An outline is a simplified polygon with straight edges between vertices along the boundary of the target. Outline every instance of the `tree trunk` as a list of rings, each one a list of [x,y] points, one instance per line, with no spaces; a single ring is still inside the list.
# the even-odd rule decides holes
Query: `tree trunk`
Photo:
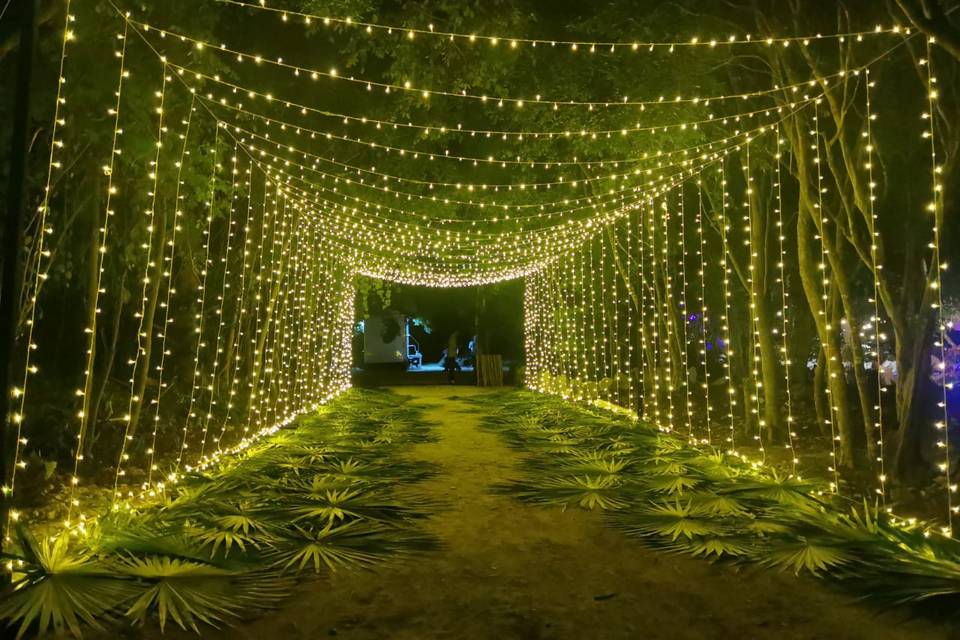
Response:
[[[131,437],[136,433],[140,416],[144,405],[146,389],[149,379],[153,340],[155,332],[154,324],[159,298],[164,269],[164,250],[166,243],[166,210],[164,209],[156,235],[156,247],[151,255],[155,256],[152,268],[148,271],[150,282],[146,290],[146,301],[144,305],[144,315],[142,320],[143,334],[140,338],[140,344],[141,352],[139,357],[140,363],[137,369],[134,384],[134,400],[131,406],[129,429],[129,433]]]
[[[877,456],[876,434],[874,432],[873,402],[871,398],[870,383],[865,374],[862,342],[860,338],[860,326],[861,322],[852,300],[850,288],[842,265],[837,265],[841,267],[833,271],[839,294],[840,301],[847,320],[847,325],[853,371],[862,418],[862,425],[867,450],[868,464],[873,466]],[[838,246],[845,241],[841,238],[837,239]],[[838,258],[837,263],[843,262]]]
[[[97,325],[99,289],[98,278],[99,268],[100,220],[101,198],[98,197],[91,208],[90,233],[88,243],[88,252],[86,304],[86,316],[85,329],[94,333],[84,335],[84,341],[89,350],[84,354],[85,364],[89,361],[91,370],[88,375],[85,368],[82,373],[85,383],[82,392],[81,406],[86,413],[86,430],[78,435],[79,441],[78,446],[87,440],[86,436],[95,421],[89,418],[90,402],[93,392],[94,384],[93,368],[96,362],[97,342],[95,331]],[[103,189],[97,184],[97,193],[102,193]],[[88,451],[85,446],[83,452]]]
[[[813,217],[818,215],[817,209],[812,206],[805,194],[805,189],[801,188],[800,214],[798,218],[798,258],[803,289],[813,314],[818,335],[823,348],[826,361],[826,382],[833,432],[840,437],[841,445],[837,465],[849,467],[853,464],[853,453],[850,435],[851,430],[846,402],[846,389],[838,336],[835,327],[827,328],[828,323],[832,324],[834,320],[834,305],[823,299],[823,287],[821,282],[824,276],[819,269],[819,259],[813,257],[814,246],[812,242],[815,232]]]
[[[124,306],[122,302],[123,297],[122,292],[125,285],[126,273],[123,274],[119,286],[120,295],[117,296],[117,302],[109,329],[110,333],[107,338],[108,342],[106,353],[102,355],[101,359],[105,358],[99,383],[93,385],[93,394],[89,402],[88,436],[85,441],[85,455],[90,455],[97,438],[98,428],[98,420],[103,398],[110,380],[116,357],[120,327]]]
[[[826,436],[830,435],[827,426],[829,418],[829,410],[825,403],[826,385],[825,375],[826,365],[826,356],[822,344],[819,349],[814,373],[813,388],[813,397],[817,422],[821,435]]]
[[[786,429],[784,425],[781,400],[782,396],[782,375],[780,371],[779,358],[780,350],[775,341],[767,306],[760,298],[757,312],[758,341],[761,360],[761,373],[763,389],[763,416],[765,424],[765,435],[769,444],[786,440]]]
[[[850,410],[850,404],[842,351],[842,331],[836,329],[841,326],[842,310],[835,279],[831,283],[828,307],[830,311],[827,321],[830,325],[830,345],[827,351],[828,361],[834,364],[833,368],[828,367],[831,409],[836,426],[836,435],[839,439],[839,465],[851,469],[855,467],[854,428]]]
[[[932,314],[925,314],[925,322],[914,330],[916,337],[899,336],[896,342],[897,380],[897,413],[898,429],[894,444],[895,452],[891,470],[894,478],[901,483],[920,485],[930,480],[930,470],[923,458],[923,451],[927,440],[924,436],[931,426],[924,423],[919,398],[922,392],[923,383],[930,375],[929,342],[924,338],[932,332],[934,325]]]
[[[769,211],[761,209],[761,188],[751,182],[748,190],[750,223],[750,277],[744,286],[749,287],[756,327],[756,339],[760,357],[760,375],[762,382],[763,404],[762,413],[766,440],[770,443],[787,438],[783,419],[781,401],[782,393],[780,361],[780,351],[774,339],[775,329],[770,308],[767,282],[771,280],[769,276],[768,246],[772,229],[776,230]]]

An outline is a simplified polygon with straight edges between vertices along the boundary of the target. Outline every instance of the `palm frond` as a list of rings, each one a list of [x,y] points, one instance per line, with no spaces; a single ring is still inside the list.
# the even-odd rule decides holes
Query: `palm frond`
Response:
[[[689,503],[675,501],[655,504],[638,512],[625,512],[616,516],[614,521],[629,534],[642,537],[653,536],[665,537],[675,542],[680,537],[692,540],[696,537],[723,535],[727,531],[722,521],[716,518],[696,513]]]
[[[150,616],[156,615],[162,632],[168,620],[172,620],[183,629],[189,628],[200,634],[198,623],[216,627],[231,619],[237,619],[252,609],[260,609],[272,606],[287,594],[292,583],[284,577],[260,572],[238,573],[203,563],[164,557],[127,558],[121,565],[121,572],[144,582],[145,589],[126,611],[126,616],[141,624]]]
[[[564,507],[575,506],[591,510],[595,509],[610,510],[623,508],[629,504],[622,496],[622,483],[616,476],[604,475],[570,475],[549,477],[537,482],[520,493],[520,496],[537,502],[563,505]]]
[[[748,537],[733,535],[709,535],[705,536],[696,536],[689,539],[679,538],[665,547],[678,552],[688,553],[696,557],[701,557],[709,559],[719,559],[727,557],[744,557],[753,552],[755,546]]]
[[[245,552],[248,546],[259,547],[260,543],[256,536],[225,526],[217,527],[200,527],[190,531],[191,538],[197,542],[201,548],[211,547],[209,557],[212,559],[216,557],[222,546],[224,558],[229,556],[231,550],[236,547]]]
[[[289,533],[279,543],[276,551],[271,554],[277,566],[285,570],[293,569],[301,571],[311,566],[317,574],[324,566],[334,572],[339,568],[353,568],[369,566],[386,555],[390,550],[380,529],[362,525],[355,521],[337,524],[331,521],[321,528],[313,530],[295,525]]]
[[[294,503],[290,508],[297,522],[307,519],[315,519],[334,523],[351,519],[359,519],[387,523],[397,523],[423,516],[412,509],[399,505],[390,504],[385,501],[377,500],[375,494],[355,488],[345,488],[343,489],[328,489],[321,494],[311,493],[308,500]]]
[[[763,565],[793,570],[797,574],[806,571],[816,575],[822,572],[850,563],[853,559],[849,552],[841,547],[802,538],[776,544],[765,550],[760,561]]]
[[[691,501],[691,505],[696,512],[711,516],[746,516],[748,512],[744,504],[733,496],[704,491],[690,495]]]
[[[814,501],[813,493],[816,488],[813,484],[800,480],[795,476],[785,476],[774,471],[768,476],[759,475],[746,479],[742,479],[723,489],[723,493],[731,493],[740,495],[744,497],[756,498],[776,503],[794,506],[802,506],[807,505]]]
[[[576,451],[567,456],[563,457],[558,460],[549,459],[545,461],[532,461],[533,466],[539,466],[546,470],[550,469],[567,473],[617,476],[627,470],[633,465],[633,461],[627,458],[595,451]],[[537,462],[543,462],[544,464],[538,465]]]
[[[9,591],[0,604],[0,618],[12,626],[18,625],[17,638],[22,638],[31,628],[36,635],[44,636],[49,632],[60,635],[68,631],[75,636],[79,636],[83,625],[103,629],[98,620],[106,617],[119,606],[136,595],[136,585],[117,577],[107,566],[92,558],[91,554],[72,545],[69,534],[65,533],[53,539],[45,538],[38,542],[21,526],[17,530],[18,543],[22,556]]]
[[[697,487],[702,482],[698,478],[688,475],[659,475],[643,480],[644,486],[655,492],[676,495],[682,495],[685,491]]]

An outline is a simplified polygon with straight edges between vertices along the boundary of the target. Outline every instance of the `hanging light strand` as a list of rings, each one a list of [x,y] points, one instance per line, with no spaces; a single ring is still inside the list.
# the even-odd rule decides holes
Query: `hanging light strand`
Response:
[[[37,209],[38,217],[35,245],[36,249],[30,266],[32,279],[24,279],[32,285],[29,297],[29,310],[25,326],[25,348],[23,372],[20,386],[9,389],[0,389],[1,393],[11,393],[16,408],[10,416],[8,426],[6,416],[0,416],[0,424],[14,430],[12,464],[8,478],[0,478],[4,500],[13,500],[18,470],[26,469],[27,463],[22,458],[22,452],[28,441],[23,435],[26,402],[30,376],[38,373],[38,368],[34,363],[34,352],[39,348],[34,341],[34,334],[39,293],[49,270],[50,251],[45,248],[47,235],[53,234],[48,222],[54,175],[62,169],[62,162],[65,146],[59,135],[67,123],[64,115],[66,75],[67,44],[73,40],[75,16],[71,12],[71,0],[66,0],[64,22],[62,31],[54,113],[51,125],[50,148],[47,157],[46,175],[42,199]],[[19,521],[20,513],[17,509],[7,509],[5,532],[9,532],[11,521]],[[5,533],[4,544],[11,542],[11,537]]]
[[[787,429],[787,442],[786,447],[790,452],[792,473],[796,475],[799,462],[796,446],[797,434],[795,428],[791,379],[790,371],[792,363],[790,358],[788,334],[789,322],[789,311],[786,272],[786,253],[785,244],[786,238],[783,217],[782,181],[783,143],[778,125],[775,131],[776,140],[775,169],[776,226],[777,230],[779,258],[777,265],[781,297],[781,307],[779,311],[781,322],[781,355],[783,363],[784,381],[784,393]]]
[[[702,180],[698,178],[696,182],[697,192],[697,215],[696,219],[699,244],[698,248],[700,288],[701,340],[700,348],[701,362],[704,378],[701,386],[704,396],[704,420],[707,444],[713,444],[711,413],[712,409],[710,395],[710,373],[708,364],[709,338],[709,317],[706,286],[707,248],[704,230],[704,216],[703,189]]]
[[[684,412],[686,435],[690,442],[696,442],[692,418],[693,404],[690,386],[690,370],[688,350],[690,342],[688,332],[689,313],[687,301],[688,297],[688,287],[686,263],[687,255],[686,226],[685,199],[684,189],[682,184],[678,190],[678,205],[674,208],[679,218],[677,246],[679,251],[678,270],[681,282],[680,295],[678,303],[682,313],[681,336],[681,365],[684,371],[681,384],[683,385],[685,407]]]
[[[184,196],[182,192],[184,187],[183,172],[190,152],[188,146],[193,118],[196,108],[196,99],[193,95],[186,117],[181,121],[184,130],[179,136],[182,142],[177,162],[176,184],[173,203],[174,213],[168,244],[169,255],[162,255],[162,277],[166,282],[166,289],[161,306],[163,310],[163,322],[158,336],[160,340],[160,356],[156,371],[157,382],[153,402],[153,412],[151,430],[151,443],[147,451],[148,459],[147,480],[143,487],[143,491],[150,491],[153,484],[153,473],[158,470],[156,463],[156,454],[158,431],[161,418],[161,400],[167,384],[165,380],[166,360],[171,354],[168,348],[168,334],[175,319],[171,316],[172,299],[175,293],[174,266],[176,255],[176,241],[178,233],[181,229],[181,220],[184,216],[183,203]]]
[[[197,310],[194,315],[196,340],[191,381],[191,387],[187,412],[182,429],[182,437],[173,473],[174,477],[179,471],[189,444],[190,426],[197,420],[196,407],[202,383],[201,364],[202,357],[206,352],[204,334],[208,296],[208,277],[210,273],[211,257],[211,247],[213,239],[212,227],[217,205],[217,181],[219,172],[222,167],[220,161],[220,126],[216,126],[211,158],[210,175],[208,182],[205,223],[203,233],[203,262],[195,302]]]
[[[90,399],[92,395],[100,298],[105,292],[103,285],[104,262],[106,254],[111,219],[114,215],[113,196],[119,191],[114,185],[114,171],[117,159],[121,152],[119,140],[122,133],[120,125],[121,103],[125,81],[131,76],[126,68],[127,38],[128,32],[126,24],[122,34],[115,35],[120,47],[114,53],[119,62],[119,73],[115,93],[115,103],[106,111],[112,118],[112,134],[109,160],[103,165],[103,172],[107,179],[104,210],[98,235],[98,248],[96,258],[96,271],[87,326],[84,331],[86,339],[85,361],[82,387],[76,391],[81,400],[81,408],[78,414],[78,425],[69,494],[69,501],[65,525],[68,529],[73,526],[72,516],[81,506],[76,494],[79,478],[80,464],[84,458],[84,442],[91,420],[95,421],[98,417],[90,415]],[[79,526],[83,527],[83,514]]]
[[[416,95],[423,99],[440,98],[454,98],[500,109],[508,105],[514,108],[538,107],[556,110],[563,108],[585,108],[591,111],[598,109],[619,107],[646,108],[681,105],[708,106],[717,102],[744,100],[755,98],[769,98],[784,91],[790,92],[799,87],[808,86],[809,81],[748,92],[710,96],[682,96],[635,99],[625,95],[603,100],[577,100],[566,98],[553,98],[537,94],[533,98],[475,93],[463,89],[457,92],[416,86],[409,80],[396,84],[341,74],[335,67],[325,70],[290,64],[281,57],[264,56],[199,39],[186,34],[128,18],[127,23],[145,33],[156,32],[162,40],[167,38],[189,44],[196,50],[202,50],[231,55],[238,63],[251,62],[257,65],[264,64],[289,71],[294,77],[316,81],[321,79],[352,84],[368,91],[381,90],[387,95],[394,93]],[[835,78],[840,72],[823,76],[827,80]]]
[[[954,373],[947,369],[946,346],[948,320],[943,313],[942,276],[948,265],[942,260],[941,241],[941,231],[944,219],[944,189],[942,179],[943,169],[938,160],[936,121],[936,102],[939,96],[936,77],[933,70],[932,53],[933,38],[928,38],[926,45],[926,58],[923,62],[926,69],[927,109],[923,116],[928,126],[925,136],[929,143],[931,162],[932,200],[927,207],[932,219],[931,261],[928,288],[934,290],[930,296],[937,329],[933,352],[940,361],[934,366],[940,389],[937,398],[938,418],[934,425],[937,432],[937,446],[942,451],[944,462],[937,466],[945,481],[946,525],[940,528],[945,536],[953,536],[953,520],[960,507],[954,507],[954,494],[957,490],[957,484],[952,481],[948,402],[948,389],[952,388],[950,377]]]
[[[821,272],[822,300],[820,313],[823,317],[825,340],[821,348],[825,351],[827,372],[825,376],[829,425],[831,436],[830,464],[828,470],[832,477],[830,488],[832,493],[839,493],[840,487],[839,462],[837,452],[837,443],[841,441],[837,429],[833,395],[830,389],[834,373],[830,370],[835,366],[840,366],[832,352],[832,328],[830,320],[831,302],[826,243],[826,226],[828,222],[823,205],[824,188],[821,161],[821,132],[819,118],[819,101],[813,104],[813,119],[814,127],[811,133],[813,137],[815,174],[817,193],[817,199],[815,204],[817,227],[819,235],[820,261],[818,267]]]
[[[125,426],[115,471],[113,491],[114,508],[118,508],[118,490],[120,478],[126,475],[125,464],[129,459],[128,447],[132,444],[133,439],[132,430],[137,428],[132,419],[135,413],[139,416],[142,400],[136,393],[140,365],[149,368],[149,363],[146,359],[145,343],[152,331],[152,327],[145,324],[147,318],[152,316],[148,311],[151,276],[156,264],[163,261],[154,256],[154,237],[157,225],[157,197],[161,164],[161,155],[165,131],[164,108],[168,77],[166,66],[163,64],[161,88],[157,94],[158,104],[156,110],[158,122],[154,156],[150,164],[149,175],[151,182],[148,194],[150,204],[145,212],[147,220],[147,238],[143,246],[145,257],[138,310],[135,315],[137,322],[136,337],[136,348],[130,363],[129,397],[125,417]],[[162,256],[163,247],[158,249]]]
[[[230,184],[227,196],[228,202],[228,209],[225,232],[225,245],[220,261],[223,265],[220,290],[216,300],[215,319],[217,325],[211,358],[208,383],[205,390],[209,393],[206,411],[202,418],[201,438],[199,458],[203,458],[206,450],[210,425],[218,397],[218,368],[221,364],[222,346],[221,346],[223,330],[225,325],[224,311],[228,290],[231,286],[230,281],[230,260],[234,234],[237,194],[238,196],[237,179],[240,172],[238,168],[238,145],[235,141],[230,163]],[[208,263],[205,269],[210,269],[213,265]]]
[[[233,325],[234,335],[229,350],[232,355],[226,362],[228,382],[227,403],[219,434],[216,438],[217,451],[222,451],[225,438],[230,425],[230,421],[236,404],[237,384],[242,363],[243,341],[245,336],[244,329],[247,318],[250,301],[247,294],[248,281],[252,276],[251,245],[254,237],[263,238],[266,222],[264,212],[267,191],[265,177],[262,205],[259,218],[260,222],[256,235],[253,234],[253,223],[255,209],[253,189],[254,183],[254,173],[252,165],[248,165],[246,172],[246,210],[243,226],[244,235],[242,252],[238,299],[235,309]]]
[[[719,264],[722,272],[723,313],[722,322],[722,331],[725,355],[724,364],[724,372],[727,389],[729,430],[728,442],[729,446],[728,450],[731,455],[738,457],[735,411],[738,402],[732,376],[732,359],[735,354],[734,347],[731,340],[731,314],[730,267],[729,263],[730,247],[728,240],[728,235],[731,228],[728,217],[728,204],[729,192],[727,187],[726,170],[724,163],[720,163],[719,170],[720,196],[721,202],[719,226],[721,241],[721,259]]]
[[[646,421],[650,420],[650,394],[648,388],[649,381],[647,372],[648,358],[647,329],[647,301],[649,297],[647,289],[646,266],[646,242],[644,218],[646,208],[642,205],[637,209],[636,238],[637,243],[638,283],[639,289],[638,296],[639,308],[638,313],[640,349],[639,360],[639,368],[641,401],[638,413],[639,417]]]
[[[753,383],[751,394],[753,405],[751,411],[757,423],[754,439],[757,444],[762,462],[766,460],[766,452],[764,440],[764,432],[766,425],[761,405],[763,389],[761,365],[759,309],[761,302],[757,292],[759,285],[758,280],[765,278],[758,248],[755,241],[754,202],[755,195],[751,161],[751,145],[749,140],[745,146],[745,163],[742,170],[746,182],[744,208],[744,217],[746,238],[745,243],[748,251],[747,276],[748,311],[750,322],[750,379]]]
[[[317,24],[325,26],[335,25],[359,30],[369,35],[375,33],[388,35],[412,41],[420,36],[457,43],[484,43],[494,47],[502,43],[513,50],[522,44],[535,47],[563,48],[573,52],[583,51],[594,54],[598,51],[647,52],[666,50],[671,53],[678,48],[713,49],[722,45],[754,45],[787,47],[794,43],[805,47],[816,41],[847,40],[862,41],[865,37],[889,34],[899,34],[907,31],[899,26],[886,28],[879,25],[872,30],[802,36],[744,35],[731,35],[721,38],[707,38],[695,36],[685,40],[663,41],[637,40],[615,41],[598,41],[539,39],[529,37],[486,35],[445,31],[434,28],[433,23],[423,28],[367,22],[349,17],[323,15],[268,6],[265,0],[256,3],[243,0],[216,0],[221,4],[277,14],[284,23],[292,16],[297,18],[306,26]]]
[[[878,485],[877,490],[881,504],[886,505],[886,483],[884,438],[883,427],[883,403],[885,392],[883,381],[883,360],[882,347],[883,335],[881,327],[880,300],[880,274],[882,267],[879,255],[880,234],[877,227],[876,198],[876,182],[874,172],[874,161],[876,150],[873,134],[873,123],[876,118],[872,106],[871,94],[875,84],[870,75],[869,67],[865,72],[866,79],[865,88],[865,143],[868,199],[867,206],[868,228],[870,235],[870,252],[871,270],[873,274],[873,291],[872,295],[873,315],[871,320],[874,337],[874,360],[873,365],[876,373],[877,397],[874,426],[877,440]]]

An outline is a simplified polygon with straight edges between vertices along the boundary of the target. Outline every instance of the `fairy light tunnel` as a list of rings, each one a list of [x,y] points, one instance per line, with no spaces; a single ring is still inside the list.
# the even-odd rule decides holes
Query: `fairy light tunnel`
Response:
[[[81,532],[93,512],[83,498],[86,480],[107,462],[95,447],[112,445],[113,510],[133,510],[188,472],[201,470],[292,423],[349,388],[355,278],[360,275],[408,284],[455,287],[524,279],[525,387],[626,414],[759,465],[774,459],[794,473],[819,474],[841,495],[846,432],[835,414],[854,398],[842,396],[844,334],[856,334],[863,359],[879,369],[889,342],[890,288],[883,273],[884,243],[876,168],[879,159],[876,69],[924,36],[897,26],[823,36],[694,38],[680,42],[565,42],[393,27],[230,0],[224,9],[258,12],[261,19],[330,26],[386,41],[430,39],[478,49],[559,49],[571,56],[629,56],[750,50],[846,48],[845,66],[749,92],[702,96],[608,97],[577,101],[561,96],[494,95],[358,78],[202,38],[119,11],[113,16],[112,93],[101,96],[109,142],[99,160],[101,179],[93,304],[76,338],[84,341],[82,375],[75,383],[76,411],[67,425],[73,452],[68,489],[62,493],[63,528]],[[14,498],[27,463],[34,387],[47,344],[37,343],[38,310],[57,257],[47,248],[59,231],[50,198],[73,153],[70,142],[84,114],[71,111],[71,51],[84,45],[85,24],[68,0],[45,186],[37,211],[40,232],[28,262],[28,312],[22,339],[22,381],[14,390],[15,465],[2,490],[7,500]],[[224,70],[228,66],[266,71],[305,85],[347,86],[383,96],[470,102],[481,110],[565,112],[584,116],[578,128],[474,128],[425,118],[396,123],[359,112],[335,113]],[[936,110],[935,42],[929,41],[924,59],[926,95],[917,95],[916,146],[926,145],[930,174],[928,300],[943,383],[933,424],[948,507],[936,530],[951,536],[957,502],[951,481],[945,346],[950,321],[943,312],[943,185]],[[850,149],[857,159],[854,209],[868,233],[853,240],[872,277],[869,310],[855,327],[832,326],[830,308],[846,288],[835,226],[842,223],[826,139],[838,93],[851,97],[865,116]],[[139,285],[122,340],[130,357],[116,365],[126,382],[126,411],[111,437],[94,440],[98,417],[93,399],[100,354],[97,336],[117,284],[104,276],[121,248]],[[805,464],[794,395],[796,364],[809,356],[791,351],[797,300],[809,299],[824,367],[829,463]],[[633,156],[524,153],[524,142],[574,140],[601,149],[613,138],[639,141]],[[876,462],[875,501],[887,498],[882,384],[869,406],[868,450]],[[131,91],[152,96],[149,150],[129,144],[129,127],[146,127],[125,96]],[[328,151],[334,143],[391,159],[403,172],[362,164]],[[450,140],[457,153],[395,141],[396,130],[424,139]],[[447,166],[499,172],[499,182],[468,181]],[[812,260],[816,280],[800,284],[788,275]],[[217,57],[221,73],[195,62],[194,51]],[[597,111],[630,115],[609,125],[587,115]],[[485,152],[499,139],[503,153]]]

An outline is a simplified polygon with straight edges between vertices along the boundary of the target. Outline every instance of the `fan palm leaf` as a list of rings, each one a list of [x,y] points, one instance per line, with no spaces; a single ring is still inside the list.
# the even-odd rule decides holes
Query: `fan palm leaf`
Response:
[[[782,475],[774,470],[769,476],[760,475],[738,481],[723,489],[724,493],[734,493],[744,497],[755,498],[776,503],[794,506],[803,506],[811,504],[815,499],[812,494],[816,488],[813,484],[800,480],[795,476]]]
[[[625,512],[615,517],[615,522],[629,534],[642,537],[654,536],[668,538],[673,542],[682,537],[691,540],[699,537],[723,535],[727,529],[722,520],[695,512],[689,502],[685,503],[675,501],[655,504],[638,512]]]
[[[381,530],[367,526],[358,526],[358,520],[339,524],[329,521],[320,529],[310,529],[295,525],[289,533],[282,539],[281,544],[273,554],[275,564],[285,570],[293,569],[301,571],[311,566],[318,574],[323,566],[334,572],[339,568],[353,568],[370,566],[389,552],[389,546],[384,539]]]
[[[693,556],[716,560],[727,557],[744,557],[753,552],[755,546],[749,538],[736,535],[708,535],[704,536],[696,536],[692,538],[679,538],[667,545],[666,548],[677,552],[688,553]]]
[[[136,595],[136,586],[129,581],[119,578],[104,564],[92,558],[91,554],[72,545],[68,534],[63,534],[53,539],[45,538],[38,542],[21,526],[16,532],[22,556],[8,592],[0,604],[0,618],[18,627],[16,637],[21,638],[31,629],[38,635],[43,636],[50,632],[60,635],[67,631],[79,637],[83,624],[101,630],[98,619],[106,617],[119,606]]]
[[[310,519],[324,520],[334,523],[351,519],[363,519],[385,523],[397,523],[421,516],[416,511],[399,505],[390,504],[384,501],[374,500],[373,495],[368,492],[353,488],[328,489],[322,495],[312,494],[309,501],[295,504],[290,508],[295,517],[295,521]]]
[[[622,457],[615,457],[595,451],[591,452],[576,452],[571,455],[570,459],[561,461],[560,467],[571,471],[591,474],[616,475],[621,473],[633,465],[633,461]]]
[[[760,561],[763,565],[793,570],[796,575],[806,570],[815,575],[850,563],[853,559],[850,553],[842,547],[805,538],[798,538],[793,540],[778,543],[763,551],[764,555]]]
[[[265,608],[273,605],[287,595],[292,582],[285,578],[260,572],[237,573],[203,563],[172,558],[154,556],[145,558],[129,558],[121,563],[121,571],[128,576],[138,578],[146,587],[127,610],[125,615],[142,624],[150,615],[156,615],[162,632],[169,619],[184,629],[190,628],[199,634],[199,623],[216,627],[230,619],[239,618],[252,608]]]
[[[595,509],[608,510],[624,508],[630,503],[620,496],[623,484],[614,476],[604,475],[585,475],[579,476],[571,475],[569,476],[555,476],[527,483],[519,482],[506,485],[506,489],[517,494],[521,499],[548,504],[561,504],[564,508],[575,506],[591,510]]]
[[[231,550],[236,547],[245,552],[248,545],[259,548],[260,544],[256,536],[227,526],[214,526],[208,527],[201,527],[191,530],[190,537],[197,542],[201,548],[211,547],[209,557],[213,560],[222,546],[224,558],[229,556]]]
[[[711,516],[746,516],[748,511],[744,504],[732,496],[706,491],[702,492],[691,494],[691,505],[696,512]]]
[[[695,488],[701,483],[701,479],[688,475],[658,475],[653,477],[643,480],[643,485],[653,491],[660,493],[666,493],[672,495],[681,495],[687,490]]]

